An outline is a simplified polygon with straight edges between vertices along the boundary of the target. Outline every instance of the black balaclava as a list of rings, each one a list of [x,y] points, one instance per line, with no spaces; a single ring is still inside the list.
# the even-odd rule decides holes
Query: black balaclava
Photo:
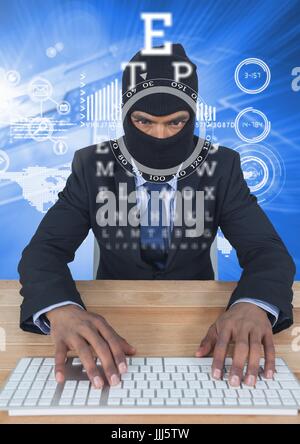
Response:
[[[171,168],[179,165],[187,159],[193,151],[195,147],[195,138],[194,134],[195,122],[195,113],[185,100],[172,94],[164,93],[153,93],[138,100],[129,110],[124,120],[123,124],[126,146],[133,159],[148,167],[155,169],[162,169]],[[189,87],[196,93],[198,92],[198,80],[196,70],[196,65],[189,60],[181,44],[172,44],[172,50],[171,55],[143,55],[139,51],[131,60],[131,62],[146,62],[147,81],[153,79],[163,79],[174,80],[174,69],[171,62],[188,62],[192,68],[192,72],[189,77],[183,78],[183,83]],[[171,114],[179,111],[186,110],[190,112],[190,117],[183,128],[176,134],[170,137],[162,139],[148,135],[134,126],[130,116],[132,112],[137,110],[146,112],[152,115],[159,116]],[[122,90],[123,96],[130,86],[130,71],[128,67],[123,71],[122,86]],[[143,71],[139,66],[136,70],[136,83],[143,82],[142,78],[139,78]]]

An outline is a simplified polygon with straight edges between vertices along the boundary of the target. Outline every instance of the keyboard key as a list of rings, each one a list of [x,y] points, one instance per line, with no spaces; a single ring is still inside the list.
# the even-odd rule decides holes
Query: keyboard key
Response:
[[[161,387],[161,382],[159,381],[153,380],[155,381],[150,381],[149,384],[149,388],[154,389],[160,389]],[[181,381],[176,381],[179,382]],[[180,387],[175,387],[178,388]]]
[[[295,381],[295,377],[290,373],[278,373],[274,375],[274,380],[277,381]]]
[[[148,381],[143,380],[141,381],[136,381],[136,388],[139,389],[147,389],[148,387]],[[129,382],[131,382],[130,380]]]
[[[197,376],[197,380],[202,381],[209,381],[209,378],[207,374],[202,373],[198,373]]]
[[[48,398],[44,398],[40,399],[40,400],[38,404],[39,406],[46,407],[50,406],[52,403],[52,399]]]
[[[0,395],[0,400],[9,400],[12,396],[14,392],[14,390],[8,390],[6,389],[2,391]]]
[[[100,399],[94,398],[89,398],[87,402],[87,405],[90,406],[99,406],[100,404]]]
[[[131,365],[137,366],[140,365],[145,365],[145,359],[140,357],[131,357]]]
[[[161,373],[165,370],[163,370],[163,366],[159,365],[155,365],[152,367],[152,371],[157,373]]]
[[[282,404],[285,406],[295,406],[297,405],[296,401],[290,398],[283,398],[282,400]]]
[[[111,406],[116,406],[117,404],[117,406],[121,404],[121,399],[119,398],[109,398],[107,402],[107,404]]]
[[[252,404],[252,400],[248,398],[239,398],[238,401],[239,405],[244,406],[251,406]]]
[[[170,397],[173,398],[180,398],[182,395],[182,391],[178,389],[171,389],[170,392]]]
[[[157,405],[155,406],[159,405],[162,406],[160,405],[164,405],[164,399],[162,398],[156,397],[158,398],[152,398],[151,401],[151,405]]]
[[[74,406],[84,406],[86,403],[86,398],[74,398],[73,403]]]
[[[278,390],[278,393],[281,398],[293,398],[292,393],[288,390],[280,390],[282,389]]]
[[[210,399],[210,404],[213,406],[218,406],[223,405],[223,399],[221,398],[214,398]]]
[[[192,389],[184,389],[183,392],[183,396],[187,398],[194,398],[196,395],[196,391]]]
[[[157,374],[155,373],[146,373],[146,380],[157,380]]]
[[[39,398],[29,398],[31,399],[26,399],[24,402],[24,406],[29,407],[33,407],[37,405],[38,399]]]
[[[212,389],[214,390],[210,390],[211,397],[216,398],[223,398],[223,391],[219,389]]]
[[[12,407],[20,407],[23,403],[23,399],[13,399],[9,402],[9,406]]]
[[[137,398],[141,397],[141,389],[133,389],[129,390],[129,397]]]
[[[293,390],[295,389],[299,389],[299,383],[295,381],[296,382],[289,381],[287,382],[280,382],[280,384],[283,390],[284,389],[289,389]]]
[[[43,361],[43,359],[41,358],[36,358],[32,359],[32,360],[30,365],[33,366],[40,366],[40,365]]]
[[[94,389],[92,388],[89,393],[89,399],[100,399],[100,398],[102,394],[102,390],[100,389]]]
[[[158,389],[157,392],[157,397],[160,398],[167,398],[169,395],[169,391],[166,389]]]
[[[157,366],[162,366],[163,362],[162,358],[150,357],[148,358],[146,358],[146,364],[148,365],[152,365],[154,366],[159,365]]]
[[[181,405],[187,405],[189,406],[194,404],[194,402],[193,398],[181,398],[180,401]]]
[[[152,389],[145,389],[147,390],[143,390],[143,397],[146,398],[154,398],[154,390]]]
[[[150,402],[149,398],[140,398],[138,399],[137,400],[137,405],[149,405],[150,403]]]
[[[59,401],[59,405],[62,406],[70,406],[72,403],[72,398],[61,398]]]
[[[166,405],[170,406],[179,405],[179,399],[177,398],[167,398],[166,401]]]
[[[123,388],[128,389],[135,388],[135,381],[127,380],[126,379],[123,383]]]
[[[193,373],[187,373],[185,374],[184,375],[184,379],[187,381],[196,380],[196,375]]]
[[[29,358],[24,358],[20,360],[16,367],[14,371],[14,374],[20,373],[23,374],[25,372],[31,361],[31,359]]]
[[[169,373],[174,373],[176,372],[175,365],[165,365],[165,371]]]
[[[186,373],[188,370],[186,365],[177,365],[177,372]]]
[[[14,395],[14,399],[24,399],[26,397],[28,390],[24,390],[20,389],[16,391]]]
[[[158,375],[159,379],[159,380],[163,381],[168,380],[172,379],[171,378],[169,373],[162,373]]]
[[[174,381],[162,381],[162,388],[171,389],[175,387]]]
[[[278,398],[279,396],[277,391],[276,390],[272,390],[270,389],[268,390],[264,390],[265,396],[268,398]]]
[[[109,398],[120,398],[127,397],[128,390],[126,389],[117,389],[115,390],[109,390]],[[140,390],[135,390],[135,392],[139,392],[139,397],[141,393],[141,391]],[[134,392],[134,390],[130,390],[129,393]],[[130,394],[129,396],[131,397],[132,395]]]
[[[275,381],[270,381],[266,382],[266,384],[267,385],[269,389],[273,389],[277,390],[281,388],[279,383]],[[261,387],[256,387],[259,388]]]
[[[207,398],[209,397],[209,390],[205,389],[199,389],[201,390],[197,390],[197,395],[200,399],[200,397]]]
[[[77,385],[77,381],[73,380],[69,380],[65,382],[64,389],[75,389]]]
[[[281,406],[282,404],[281,400],[278,398],[268,398],[267,401],[270,406]]]
[[[175,381],[175,388],[180,389],[186,389],[188,388],[188,384],[187,381],[181,380],[177,380],[179,381]]]
[[[195,404],[201,406],[207,406],[209,403],[209,399],[207,398],[202,397],[200,398],[195,398]]]
[[[236,405],[238,404],[238,400],[234,398],[224,398],[224,401],[225,405],[231,406]]]
[[[229,389],[225,389],[224,392],[225,397],[228,398],[237,398],[238,394],[237,395],[237,390]]]
[[[125,374],[121,374],[121,380],[123,381],[127,381],[132,379],[132,373],[123,373]]]
[[[53,358],[46,358],[43,363],[43,365],[50,366],[54,366],[55,364],[55,359]]]
[[[137,401],[133,398],[122,398],[122,405],[131,406],[135,405],[135,401]]]
[[[139,371],[139,366],[135,365],[128,365],[128,372],[133,373],[138,373]]]
[[[254,405],[257,406],[265,406],[267,405],[267,401],[265,399],[259,398],[255,398],[252,400]]]

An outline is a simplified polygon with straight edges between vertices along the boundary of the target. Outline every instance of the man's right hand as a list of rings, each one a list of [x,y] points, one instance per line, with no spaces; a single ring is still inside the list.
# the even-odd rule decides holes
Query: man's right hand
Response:
[[[55,373],[57,382],[62,383],[65,379],[65,362],[68,350],[75,351],[87,372],[88,377],[95,388],[102,388],[104,381],[96,365],[92,351],[92,348],[95,354],[99,358],[107,380],[110,385],[117,385],[120,381],[120,374],[127,372],[126,354],[131,355],[135,353],[135,348],[132,346],[112,328],[102,316],[88,312],[74,305],[68,305],[49,311],[46,315],[50,322],[51,326],[51,336],[54,341],[56,347],[55,354]]]

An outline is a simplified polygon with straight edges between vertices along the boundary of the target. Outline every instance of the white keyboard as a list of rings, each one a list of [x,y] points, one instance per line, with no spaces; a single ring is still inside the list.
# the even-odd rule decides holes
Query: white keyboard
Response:
[[[7,410],[10,415],[54,415],[137,414],[218,414],[285,415],[297,415],[300,404],[300,384],[282,359],[276,358],[276,372],[272,381],[263,377],[262,368],[255,387],[251,388],[243,384],[237,388],[232,388],[228,383],[228,376],[232,359],[227,357],[225,363],[223,380],[217,381],[211,377],[212,358],[178,357],[127,357],[128,372],[122,375],[120,384],[116,386],[105,385],[102,390],[93,389],[79,358],[69,358],[66,363],[66,382],[58,385],[55,380],[53,358],[27,358],[21,359],[12,373],[0,395],[0,410]],[[97,364],[102,374],[101,362],[97,359]],[[261,359],[260,366],[265,363]]]

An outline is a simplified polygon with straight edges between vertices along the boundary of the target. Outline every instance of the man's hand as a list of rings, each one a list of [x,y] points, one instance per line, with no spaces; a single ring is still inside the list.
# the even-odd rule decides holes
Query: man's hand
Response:
[[[101,388],[104,383],[103,379],[95,363],[93,353],[100,359],[106,377],[109,384],[114,385],[118,384],[120,380],[119,374],[127,371],[127,366],[125,354],[135,354],[135,348],[128,343],[124,338],[119,335],[115,331],[102,316],[92,313],[87,312],[72,304],[49,311],[46,315],[51,324],[51,336],[54,341],[56,347],[55,356],[55,369],[56,379],[58,383],[64,382],[65,376],[65,362],[68,350],[75,351],[87,372],[88,377],[95,388]]]
[[[239,386],[243,379],[243,370],[247,360],[248,361],[247,370],[244,381],[245,385],[255,386],[259,368],[259,362],[261,355],[261,347],[264,347],[265,360],[264,377],[272,379],[275,371],[275,351],[271,324],[265,311],[253,304],[247,303],[239,303],[234,305],[227,311],[219,317],[215,323],[210,327],[206,336],[202,341],[196,353],[196,357],[204,357],[213,351],[212,377],[216,379],[221,379],[223,374],[223,369],[228,347],[231,340],[234,344],[233,360],[228,382],[233,386]]]

